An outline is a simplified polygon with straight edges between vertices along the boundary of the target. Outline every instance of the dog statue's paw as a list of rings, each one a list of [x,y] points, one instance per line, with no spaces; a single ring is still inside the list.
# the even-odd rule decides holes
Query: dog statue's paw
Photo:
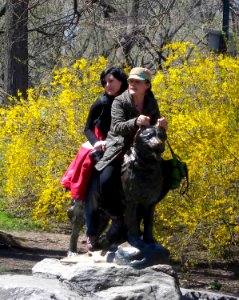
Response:
[[[152,235],[148,236],[149,235],[145,236],[147,235],[143,235],[143,239],[146,244],[150,244],[157,243],[157,241]]]
[[[128,241],[130,245],[138,249],[142,249],[146,247],[147,246],[145,242],[137,235],[130,235],[132,236],[128,236]]]
[[[170,252],[166,247],[162,246],[159,242],[155,241],[156,242],[148,243],[146,244],[153,250],[158,251],[164,255],[166,256],[170,256]]]

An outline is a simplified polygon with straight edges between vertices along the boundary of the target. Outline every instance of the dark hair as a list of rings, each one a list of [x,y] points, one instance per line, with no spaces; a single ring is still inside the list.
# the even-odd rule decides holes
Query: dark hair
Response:
[[[148,97],[152,98],[156,98],[155,97],[151,89],[149,89],[146,93]]]
[[[127,77],[126,73],[122,70],[122,68],[116,66],[112,66],[110,67],[109,67],[102,72],[100,76],[100,80],[103,87],[104,87],[105,83],[105,78],[108,74],[112,74],[116,79],[122,82],[121,89],[120,88],[120,93],[124,92],[128,87]]]

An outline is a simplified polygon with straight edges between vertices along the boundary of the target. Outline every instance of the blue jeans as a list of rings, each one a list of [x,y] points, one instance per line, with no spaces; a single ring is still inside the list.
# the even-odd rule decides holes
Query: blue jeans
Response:
[[[98,233],[100,218],[99,204],[100,200],[100,196],[99,177],[99,172],[95,170],[93,170],[85,200],[84,210],[86,226],[87,227],[86,231],[86,235],[89,236],[96,236]]]

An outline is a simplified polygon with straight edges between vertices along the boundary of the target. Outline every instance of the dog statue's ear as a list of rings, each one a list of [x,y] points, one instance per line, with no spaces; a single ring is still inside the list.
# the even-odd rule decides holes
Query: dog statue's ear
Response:
[[[163,126],[159,125],[158,121],[154,126],[156,128],[165,128]]]
[[[134,136],[133,141],[134,143],[136,139],[137,138],[141,131],[141,127],[139,127]]]
[[[154,126],[154,127],[162,132],[165,132],[166,134],[166,129],[162,126],[160,126],[157,122]]]
[[[142,132],[144,132],[147,128],[151,127],[149,126],[141,125],[138,130],[137,129],[136,136],[137,136]]]

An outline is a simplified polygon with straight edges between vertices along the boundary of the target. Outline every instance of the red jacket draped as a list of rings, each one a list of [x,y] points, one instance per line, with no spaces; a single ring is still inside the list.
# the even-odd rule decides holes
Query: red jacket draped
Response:
[[[94,167],[94,163],[90,157],[90,153],[93,151],[93,147],[89,142],[85,142],[80,148],[77,154],[74,159],[70,164],[60,181],[61,185],[71,192],[72,199],[76,199],[84,201],[92,172]],[[98,140],[104,140],[104,138],[97,128],[96,126],[94,132]]]

